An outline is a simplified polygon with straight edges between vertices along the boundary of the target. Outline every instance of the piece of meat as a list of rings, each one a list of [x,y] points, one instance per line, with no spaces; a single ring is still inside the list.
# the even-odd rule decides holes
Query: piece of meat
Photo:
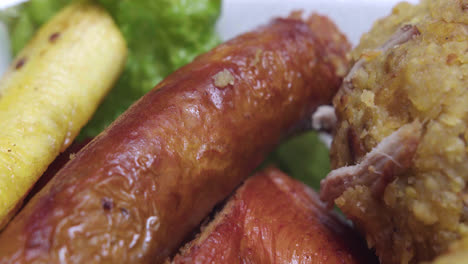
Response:
[[[335,114],[335,111],[333,107],[328,105],[324,105],[326,106],[321,106],[316,110],[312,116],[312,128],[319,131],[323,131],[328,133],[332,132],[335,128],[337,122],[337,118]]]
[[[376,147],[366,154],[362,161],[355,165],[342,167],[334,170],[328,174],[326,178],[321,181],[321,187],[320,196],[321,200],[326,201],[330,207],[334,204],[334,200],[342,195],[348,188],[352,188],[359,185],[368,187],[377,198],[381,198],[385,189],[389,183],[395,180],[397,176],[403,173],[411,167],[413,158],[419,144],[422,133],[422,124],[418,121],[405,125],[380,142]]]
[[[305,185],[291,178],[275,168],[268,168],[249,179],[242,185],[210,224],[205,227],[195,240],[191,242],[173,259],[172,264],[207,263],[260,263],[264,264],[273,263],[279,264],[300,263],[338,263],[342,264],[359,263],[379,263],[372,252],[367,249],[364,241],[352,231],[349,225],[333,212],[327,210],[314,191]]]
[[[363,55],[361,58],[354,63],[346,77],[344,78],[343,83],[337,95],[337,97],[343,96],[343,93],[346,93],[353,89],[353,85],[352,81],[354,77],[356,77],[358,70],[362,69],[365,63],[370,59],[372,59],[381,54],[386,52],[390,49],[394,47],[405,43],[409,41],[420,34],[420,33],[416,26],[410,24],[406,24],[397,30],[385,43],[368,54]]]
[[[240,36],[197,58],[191,63],[172,74],[136,103],[107,129],[81,150],[23,210],[0,236],[0,263],[159,263],[172,254],[216,204],[228,196],[262,161],[283,136],[302,119],[309,116],[318,105],[329,103],[339,86],[347,68],[346,53],[350,47],[345,38],[327,18],[315,15],[304,21],[295,14],[291,18],[278,19],[252,32]]]

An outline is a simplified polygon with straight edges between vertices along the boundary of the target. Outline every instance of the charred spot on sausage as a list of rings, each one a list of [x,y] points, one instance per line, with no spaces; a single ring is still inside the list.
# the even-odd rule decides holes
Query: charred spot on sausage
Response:
[[[120,211],[124,217],[127,217],[129,215],[129,211],[125,208],[121,207],[120,210]]]
[[[110,198],[105,197],[101,199],[102,209],[103,207],[104,211],[108,211],[112,210],[113,206],[113,200]]]

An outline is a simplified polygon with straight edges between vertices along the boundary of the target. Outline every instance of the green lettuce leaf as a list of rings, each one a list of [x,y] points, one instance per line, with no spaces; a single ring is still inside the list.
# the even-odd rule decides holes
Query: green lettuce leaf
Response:
[[[292,138],[281,144],[275,151],[271,153],[269,157],[262,166],[263,167],[271,165],[275,165],[283,171],[287,173],[291,176],[303,182],[317,190],[320,188],[320,180],[326,176],[330,170],[330,166],[329,153],[328,149],[325,145],[319,138],[316,132],[311,131]]]
[[[91,137],[98,134],[122,113],[135,101],[151,89],[173,71],[190,62],[199,54],[208,51],[220,42],[215,32],[215,24],[220,12],[221,0],[131,0],[98,0],[101,4],[109,10],[115,19],[128,43],[129,49],[129,56],[125,71],[115,87],[102,104],[91,121],[82,132],[82,137]]]
[[[129,49],[128,60],[122,75],[113,89],[108,95],[98,109],[92,119],[82,131],[79,140],[95,136],[101,132],[133,103],[173,71],[191,61],[199,54],[207,51],[219,43],[219,39],[215,31],[215,24],[220,12],[221,0],[95,0],[107,9],[114,18],[126,39]],[[20,8],[10,12],[9,17],[1,17],[9,25],[12,51],[15,55],[23,48],[38,28],[72,0],[30,0]]]
[[[116,85],[98,109],[93,118],[80,134],[79,140],[96,136],[131,105],[136,100],[150,90],[165,77],[173,71],[189,62],[197,55],[210,49],[220,42],[213,28],[220,13],[221,0],[94,0],[101,4],[111,13],[127,41],[129,48],[129,55],[125,70]],[[281,145],[272,153],[263,166],[273,164],[292,176],[317,189],[321,180],[329,172],[330,166],[327,147],[318,139],[316,132],[309,132],[289,140]],[[25,45],[40,26],[72,0],[31,0],[19,8],[11,9],[7,13],[3,12],[2,20],[9,26],[13,51],[16,55]]]

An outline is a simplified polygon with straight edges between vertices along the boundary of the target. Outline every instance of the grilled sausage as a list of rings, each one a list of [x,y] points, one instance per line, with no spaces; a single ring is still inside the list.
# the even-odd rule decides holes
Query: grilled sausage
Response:
[[[350,47],[345,38],[328,19],[316,15],[303,22],[297,14],[288,18],[275,20],[268,25],[234,39],[197,58],[190,64],[173,73],[137,102],[107,129],[81,150],[25,208],[13,221],[0,236],[0,262],[30,263],[43,262],[91,263],[96,262],[119,263],[159,263],[175,252],[186,237],[215,206],[230,193],[259,165],[266,155],[294,125],[307,116],[319,105],[329,103],[336,91],[347,68],[346,53]]]
[[[328,210],[313,190],[301,183],[292,179],[277,169],[269,168],[247,180],[214,219],[210,224],[206,226],[196,239],[187,245],[180,254],[175,257],[171,264],[210,263],[261,263],[265,264],[272,263],[282,264],[297,263],[326,263],[331,264],[378,263],[377,259],[367,248],[365,241],[358,237],[346,223],[333,212]]]

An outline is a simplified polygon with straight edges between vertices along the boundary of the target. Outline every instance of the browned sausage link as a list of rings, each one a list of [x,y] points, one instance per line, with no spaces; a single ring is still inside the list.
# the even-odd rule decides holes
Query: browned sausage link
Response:
[[[135,104],[106,130],[79,152],[27,206],[0,235],[0,262],[30,263],[34,261],[81,263],[105,262],[110,263],[157,263],[174,253],[186,237],[210,211],[216,203],[225,198],[261,161],[287,131],[321,104],[329,103],[340,84],[341,78],[336,72],[345,70],[347,63],[345,57],[349,45],[333,24],[324,17],[314,16],[305,22],[296,17],[277,19],[253,32],[242,35],[214,49],[171,75]]]
[[[279,264],[300,263],[322,263],[333,264],[378,263],[377,259],[367,247],[365,242],[345,223],[333,212],[327,210],[325,204],[321,203],[317,194],[313,190],[301,183],[292,179],[277,169],[271,168],[259,173],[247,180],[210,224],[206,226],[196,239],[187,245],[180,254],[175,257],[171,264],[208,263],[260,263],[264,264],[275,263]]]

